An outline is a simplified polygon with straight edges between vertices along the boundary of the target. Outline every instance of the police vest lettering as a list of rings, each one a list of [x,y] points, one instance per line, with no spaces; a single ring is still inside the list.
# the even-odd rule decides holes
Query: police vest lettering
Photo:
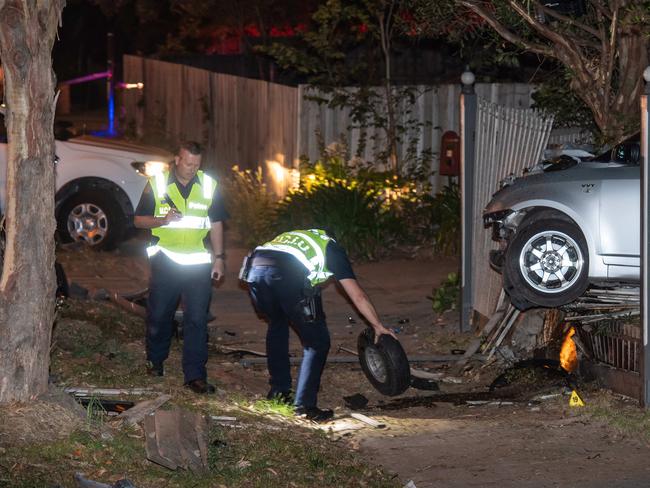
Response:
[[[158,173],[149,180],[153,190],[155,202],[154,216],[164,218],[173,206],[182,214],[182,218],[159,227],[152,229],[152,235],[158,237],[158,242],[147,249],[147,253],[150,257],[161,251],[175,262],[185,265],[211,263],[211,254],[204,248],[203,241],[210,229],[210,223],[208,212],[217,183],[214,179],[198,170],[197,176],[199,183],[193,183],[187,200],[181,195],[175,182],[169,183],[169,172]]]
[[[295,257],[308,271],[308,279],[313,287],[322,283],[334,274],[330,272],[326,265],[326,252],[327,244],[332,240],[323,230],[317,229],[309,229],[307,230],[299,230],[288,232],[281,234],[270,241],[256,248],[256,250],[270,250],[288,253]]]

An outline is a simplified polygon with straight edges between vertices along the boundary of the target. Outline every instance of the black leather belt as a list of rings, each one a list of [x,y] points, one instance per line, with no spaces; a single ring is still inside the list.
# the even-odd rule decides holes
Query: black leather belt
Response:
[[[278,264],[276,260],[274,259],[263,257],[256,257],[254,256],[251,261],[250,267],[257,266],[277,266]]]

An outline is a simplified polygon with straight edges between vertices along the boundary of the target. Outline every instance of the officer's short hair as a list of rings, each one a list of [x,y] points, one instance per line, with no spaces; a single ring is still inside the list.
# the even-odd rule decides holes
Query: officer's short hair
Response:
[[[201,155],[203,151],[203,148],[201,144],[195,141],[187,140],[188,141],[183,141],[179,144],[178,155],[183,149],[187,150],[190,154],[197,155]]]

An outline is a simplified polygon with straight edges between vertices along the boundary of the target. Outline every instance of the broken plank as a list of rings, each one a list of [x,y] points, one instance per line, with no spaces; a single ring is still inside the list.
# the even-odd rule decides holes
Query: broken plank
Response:
[[[128,425],[135,425],[142,421],[150,414],[156,410],[165,403],[171,399],[171,395],[167,394],[164,394],[157,397],[156,399],[140,402],[130,409],[115,417],[115,421],[118,421]]]
[[[378,429],[385,428],[386,424],[378,421],[363,414],[353,412],[349,414],[353,418],[369,425]]]
[[[151,388],[133,388],[129,389],[111,388],[99,388],[77,387],[64,387],[64,392],[68,394],[72,394],[76,396],[110,396],[133,395],[144,395],[151,394],[154,390]]]
[[[149,413],[144,419],[145,445],[147,459],[157,464],[172,470],[176,470],[179,466],[173,460],[163,457],[159,451],[156,433],[156,424],[155,413]]]

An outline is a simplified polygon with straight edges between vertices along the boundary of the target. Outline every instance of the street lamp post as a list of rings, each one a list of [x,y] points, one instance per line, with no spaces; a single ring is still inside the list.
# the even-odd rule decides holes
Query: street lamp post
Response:
[[[462,254],[461,275],[461,315],[460,328],[461,332],[470,332],[472,328],[473,304],[472,273],[472,257],[474,217],[474,179],[477,100],[474,88],[475,75],[467,68],[461,77],[462,87],[460,100],[461,126],[461,170],[460,174],[461,190],[461,250]]]
[[[643,72],[645,83],[644,93],[641,97],[641,215],[641,302],[641,310],[643,334],[643,365],[642,369],[643,379],[643,403],[646,408],[650,408],[650,344],[649,340],[650,330],[650,271],[649,267],[650,249],[649,226],[650,220],[650,171],[648,167],[650,160],[649,156],[650,138],[649,129],[650,115],[648,101],[650,94],[650,65]]]

